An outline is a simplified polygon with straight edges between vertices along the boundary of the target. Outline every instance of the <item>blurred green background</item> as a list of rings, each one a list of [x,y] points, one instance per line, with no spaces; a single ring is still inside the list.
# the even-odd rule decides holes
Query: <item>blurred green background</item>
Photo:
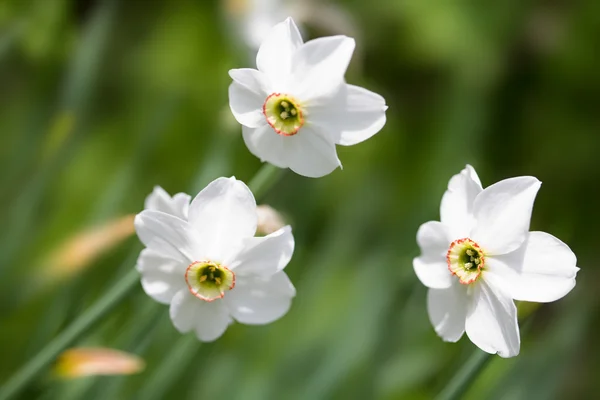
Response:
[[[576,288],[560,302],[541,306],[522,334],[521,354],[515,359],[494,358],[465,397],[469,399],[593,399],[600,390],[599,300],[597,260],[600,192],[600,1],[512,0],[499,1],[391,0],[298,1],[305,39],[342,32],[357,38],[357,49],[346,79],[384,95],[389,106],[387,126],[363,145],[338,149],[344,168],[316,181],[287,172],[260,202],[275,206],[295,229],[296,254],[286,270],[299,292],[288,315],[275,323],[257,328],[235,324],[216,343],[200,344],[193,335],[179,335],[169,320],[167,307],[153,302],[138,286],[75,345],[112,347],[140,355],[148,366],[138,375],[58,381],[47,371],[21,394],[22,399],[429,399],[437,394],[476,348],[465,336],[458,344],[444,344],[435,334],[426,315],[425,290],[413,273],[411,259],[419,253],[414,238],[419,224],[439,218],[439,202],[450,177],[470,162],[477,170],[485,186],[511,176],[534,175],[543,182],[533,214],[532,229],[550,232],[572,246],[581,268]],[[154,185],[194,194],[214,178],[233,175],[248,182],[261,165],[245,148],[240,129],[228,111],[229,68],[255,67],[241,27],[252,2],[230,1],[1,0],[0,5],[0,343],[0,383],[5,380],[119,280],[133,266],[141,245],[133,236],[70,268],[61,269],[55,253],[82,231],[139,211]]]

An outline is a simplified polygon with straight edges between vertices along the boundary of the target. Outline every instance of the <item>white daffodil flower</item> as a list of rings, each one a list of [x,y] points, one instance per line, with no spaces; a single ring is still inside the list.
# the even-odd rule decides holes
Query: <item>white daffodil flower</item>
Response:
[[[197,195],[188,207],[182,194],[170,198],[161,188],[156,188],[145,204],[149,207],[135,217],[135,227],[139,238],[146,247],[139,256],[137,266],[144,291],[156,301],[170,305],[170,316],[176,329],[183,333],[193,330],[201,341],[212,341],[220,337],[234,320],[244,324],[266,324],[277,320],[287,312],[295,295],[294,287],[283,270],[290,260],[294,249],[294,240],[290,227],[286,226],[265,237],[254,237],[257,226],[257,215],[255,199],[247,186],[234,178],[219,178],[211,183]]]
[[[341,164],[338,158],[335,145],[352,145],[362,142],[377,133],[386,124],[385,100],[379,95],[362,88],[345,83],[344,76],[355,46],[354,39],[344,36],[336,36],[321,38],[304,43],[293,20],[289,18],[274,27],[260,47],[257,56],[257,69],[236,69],[228,71],[233,81],[229,88],[230,107],[234,116],[242,126],[244,140],[249,150],[262,160],[281,168],[289,168],[298,174],[310,177],[319,177],[329,174]]]
[[[470,340],[485,352],[506,357],[519,355],[520,339],[516,307],[513,300],[536,302],[550,302],[560,299],[573,289],[577,272],[576,257],[567,245],[548,233],[528,231],[534,200],[541,184],[535,177],[519,177],[506,179],[484,189],[474,169],[468,166],[451,179],[441,202],[441,222],[431,221],[424,224],[418,229],[417,240],[422,254],[413,260],[414,269],[421,282],[429,288],[427,306],[430,319],[438,335],[446,341],[456,342],[466,333]]]

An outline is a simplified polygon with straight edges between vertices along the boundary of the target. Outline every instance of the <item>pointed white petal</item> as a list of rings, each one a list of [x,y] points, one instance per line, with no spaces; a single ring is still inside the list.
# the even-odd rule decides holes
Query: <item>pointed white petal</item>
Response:
[[[294,239],[290,226],[286,226],[264,237],[256,237],[245,239],[243,249],[234,258],[231,262],[226,262],[230,269],[238,276],[254,274],[267,277],[284,269],[291,259],[294,249]]]
[[[446,255],[451,242],[448,228],[443,224],[437,221],[430,221],[421,225],[417,233],[417,242],[421,250],[421,256],[413,259],[413,267],[418,278],[426,287],[441,289],[450,287],[453,280],[452,274],[448,269]]]
[[[256,129],[252,128],[242,127],[243,137],[244,141],[250,152],[260,159],[263,162],[268,162],[280,168],[288,168],[287,148],[284,143],[287,138],[276,133],[269,124]]]
[[[294,94],[307,103],[326,97],[335,96],[341,85],[345,85],[344,76],[356,45],[354,39],[344,36],[332,36],[312,40],[302,45],[294,55],[292,71],[294,80],[293,85]]]
[[[229,71],[230,76],[235,80],[229,87],[229,104],[232,112],[237,121],[241,124],[248,127],[255,128],[267,124],[262,108],[266,99],[269,94],[266,79],[261,72],[253,69],[235,69]]]
[[[333,99],[322,104],[320,102],[307,104],[306,111],[311,123],[317,125],[326,131],[332,133],[335,143],[347,146],[356,144],[368,139],[379,131],[385,125],[386,119],[385,111],[387,107],[382,96],[363,88],[346,84],[339,86],[339,90]]]
[[[188,264],[196,259],[203,251],[203,246],[202,246],[197,233],[190,224],[181,219],[159,211],[146,210],[135,216],[134,222],[136,231],[139,238],[146,247],[161,255],[178,261],[184,264]]]
[[[457,342],[462,336],[465,330],[465,323],[468,307],[466,286],[455,281],[449,288],[443,289],[429,289],[427,297],[427,307],[430,320],[436,332],[444,341],[451,342]]]
[[[148,295],[158,302],[165,304],[169,304],[176,293],[181,290],[186,288],[184,276],[187,265],[179,261],[168,258],[149,249],[143,249],[138,258],[136,268],[141,274],[141,283],[144,290]]]
[[[303,42],[297,26],[291,18],[287,18],[286,20],[276,25],[267,35],[260,47],[256,57],[257,68],[268,76],[275,89],[282,91],[286,83],[292,70],[293,56],[297,49],[301,46]]]
[[[328,133],[317,131],[313,126],[303,126],[296,135],[284,138],[284,147],[289,158],[289,168],[301,175],[313,178],[322,177],[334,171],[337,167],[341,166],[333,140]]]
[[[268,277],[250,276],[244,276],[237,279],[235,288],[228,292],[223,299],[234,319],[245,324],[267,324],[280,318],[287,313],[291,304],[291,300],[295,295],[295,289],[284,272],[280,271]]]
[[[473,292],[469,301],[469,307],[466,320],[465,330],[470,340],[482,350],[491,354],[497,353],[502,357],[512,357],[518,355],[520,347],[520,339],[516,307],[512,299],[497,286],[484,275],[485,279],[479,279],[473,286]]]
[[[238,251],[243,239],[255,236],[257,221],[256,205],[254,197],[249,188],[242,182],[233,178],[219,178],[213,181],[196,196],[190,205],[189,214],[190,224],[196,229],[200,241],[205,249],[204,257],[212,261],[221,262],[230,255]]]
[[[459,238],[469,237],[474,222],[473,211],[473,206],[475,199],[482,191],[482,185],[476,172],[472,166],[468,165],[458,174],[453,176],[450,180],[448,185],[448,189],[443,196],[440,209],[441,221],[451,228],[454,237]]]
[[[187,288],[180,291],[174,296],[169,310],[171,319],[175,327],[179,332],[184,333],[194,330],[199,340],[207,342],[213,341],[222,335],[232,321],[225,306],[220,299],[210,302],[203,301],[193,296]]]
[[[576,265],[576,259],[575,255],[566,244],[550,234],[542,232],[530,232],[527,240],[521,248],[509,254],[488,258],[488,269],[486,273],[495,275],[505,291],[515,300],[538,302],[550,302],[558,300],[570,292],[575,286],[575,278],[579,269]]]
[[[164,189],[159,186],[155,186],[152,193],[145,198],[145,210],[151,210],[160,211],[177,217],[186,220],[191,197],[184,193],[178,193],[171,197]]]
[[[488,187],[481,192],[475,200],[473,208],[476,224],[472,233],[472,238],[488,253],[494,255],[508,253],[520,247],[527,237],[534,200],[541,184],[536,178],[527,176],[507,179]]]

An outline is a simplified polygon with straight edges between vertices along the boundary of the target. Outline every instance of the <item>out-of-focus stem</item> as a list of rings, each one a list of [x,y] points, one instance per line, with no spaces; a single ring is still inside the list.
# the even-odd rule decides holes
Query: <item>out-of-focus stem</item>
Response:
[[[286,171],[267,163],[266,162],[250,181],[248,185],[257,200],[263,197],[266,193],[272,186],[283,174]]]
[[[436,400],[451,400],[460,399],[487,364],[491,359],[491,354],[486,353],[478,349],[476,349],[474,353],[452,378],[448,384],[436,398]]]
[[[492,359],[492,355],[477,349],[462,367],[458,371],[453,377],[442,391],[436,398],[436,400],[451,400],[460,399],[472,384],[483,371],[488,362]],[[526,303],[522,302],[518,304],[518,310],[519,320],[522,327],[521,334],[526,333],[531,327],[533,316],[539,305],[533,307]]]

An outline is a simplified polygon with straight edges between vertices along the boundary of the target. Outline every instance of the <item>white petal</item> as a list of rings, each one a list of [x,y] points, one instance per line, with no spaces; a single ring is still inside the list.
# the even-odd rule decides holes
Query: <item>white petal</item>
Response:
[[[266,80],[262,73],[253,69],[235,69],[229,71],[230,76],[235,80],[229,87],[229,105],[234,116],[239,123],[245,126],[255,128],[267,124],[262,108],[267,96],[270,94]]]
[[[497,286],[487,279],[480,279],[473,286],[473,292],[469,301],[469,307],[466,320],[465,329],[469,339],[483,351],[493,354],[497,353],[502,357],[512,357],[518,355],[520,347],[520,341],[516,307],[512,299]]]
[[[476,224],[472,233],[472,238],[488,253],[494,255],[508,253],[520,247],[527,237],[533,204],[541,182],[533,177],[517,177],[504,180],[488,187],[479,194],[475,200],[473,208]]]
[[[238,84],[250,92],[259,96],[266,96],[261,101],[260,107],[262,107],[265,99],[271,92],[269,85],[269,81],[265,74],[257,70],[249,68],[243,68],[239,69],[233,69],[229,70],[230,77]]]
[[[452,283],[452,276],[448,268],[446,261],[436,260],[421,256],[413,259],[413,268],[417,276],[421,283],[429,288],[443,289],[449,287]]]
[[[293,55],[303,42],[297,26],[291,18],[287,18],[286,20],[276,25],[268,34],[258,50],[256,61],[258,70],[266,74],[269,78],[272,84],[279,90],[283,90],[286,83],[292,70]]]
[[[211,302],[207,302],[199,299],[192,295],[187,288],[180,291],[174,296],[169,310],[171,319],[175,327],[179,332],[184,333],[195,330],[198,339],[205,342],[214,341],[223,334],[232,320],[228,313],[228,310],[220,299]]]
[[[448,185],[448,189],[443,196],[440,209],[441,221],[451,228],[454,237],[459,238],[469,237],[474,222],[473,211],[473,205],[476,198],[483,189],[479,178],[476,172],[472,166],[468,165],[458,174],[453,176],[450,180]]]
[[[448,234],[448,228],[442,223],[435,221],[430,221],[421,225],[417,233],[417,242],[421,250],[421,256],[413,259],[413,267],[418,278],[426,287],[441,289],[450,287],[453,280],[446,261],[446,255],[451,241]]]
[[[466,287],[455,281],[448,289],[429,289],[427,297],[427,307],[430,320],[436,332],[444,341],[451,342],[457,342],[463,335],[465,328],[465,321],[468,308]]]
[[[201,303],[197,312],[197,316],[198,318],[195,327],[195,332],[198,339],[204,342],[211,342],[222,336],[228,327],[233,321],[225,304],[220,298],[212,302],[205,302],[200,300]]]
[[[421,250],[422,255],[428,258],[443,260],[445,263],[447,253],[452,242],[452,238],[450,235],[450,231],[446,224],[436,221],[430,221],[421,225],[417,233],[417,242]]]
[[[171,197],[164,189],[159,186],[155,186],[153,192],[145,198],[145,210],[151,210],[160,211],[177,217],[186,220],[191,197],[184,193],[178,193]]]
[[[249,238],[244,240],[244,248],[230,263],[226,262],[229,268],[234,271],[236,275],[242,275],[255,274],[267,277],[284,269],[291,259],[294,249],[294,239],[290,226],[286,226],[264,237],[257,237]]]
[[[193,329],[197,321],[196,312],[198,308],[197,305],[202,301],[191,294],[187,288],[181,290],[176,293],[171,302],[169,311],[170,317],[175,327],[179,332],[184,333],[188,332]]]
[[[138,258],[136,268],[141,274],[141,283],[144,290],[150,297],[159,302],[165,304],[169,304],[176,293],[181,290],[186,288],[185,279],[184,277],[187,264],[168,258],[156,253],[149,249],[143,249]]]
[[[169,258],[188,264],[196,259],[198,255],[202,253],[203,249],[199,241],[199,237],[195,230],[185,221],[181,219],[159,211],[146,210],[135,216],[134,222],[136,231],[138,236],[144,245],[155,252]]]
[[[348,146],[356,144],[366,140],[378,132],[385,125],[386,119],[385,110],[387,109],[384,98],[377,94],[360,87],[345,84],[340,86],[340,89],[333,99],[322,104],[313,104],[309,103],[306,108],[306,112],[310,119],[311,123],[319,126],[333,135],[335,143]]]
[[[255,129],[243,126],[242,128],[244,141],[250,152],[260,159],[263,162],[268,162],[280,168],[288,168],[287,149],[284,142],[287,138],[276,133],[269,124]]]
[[[320,98],[334,96],[344,83],[344,75],[352,56],[355,46],[354,39],[344,36],[332,36],[312,40],[302,45],[294,55],[293,60],[293,85],[294,94],[307,103]]]
[[[237,252],[243,239],[254,236],[257,224],[256,202],[250,189],[242,182],[233,178],[219,178],[213,181],[196,196],[190,205],[189,216],[189,221],[199,233],[199,239],[207,251],[203,256],[212,261],[221,262],[230,255]]]
[[[324,176],[330,173],[341,165],[337,155],[335,145],[329,133],[317,131],[315,127],[303,126],[296,135],[284,138],[284,147],[286,150],[290,169],[299,174],[308,177],[315,178]]]
[[[280,318],[287,313],[291,304],[291,300],[295,295],[295,289],[284,272],[280,271],[268,277],[250,276],[242,276],[236,279],[236,286],[225,295],[224,300],[230,312],[234,319],[241,323],[248,324],[267,324]]]
[[[558,300],[567,294],[574,288],[576,275],[579,270],[576,266],[576,259],[575,255],[568,246],[552,235],[542,232],[530,232],[527,240],[521,248],[511,253],[495,257],[489,257],[487,261],[488,269],[486,273],[496,275],[504,290],[515,300],[538,302],[550,302]]]

